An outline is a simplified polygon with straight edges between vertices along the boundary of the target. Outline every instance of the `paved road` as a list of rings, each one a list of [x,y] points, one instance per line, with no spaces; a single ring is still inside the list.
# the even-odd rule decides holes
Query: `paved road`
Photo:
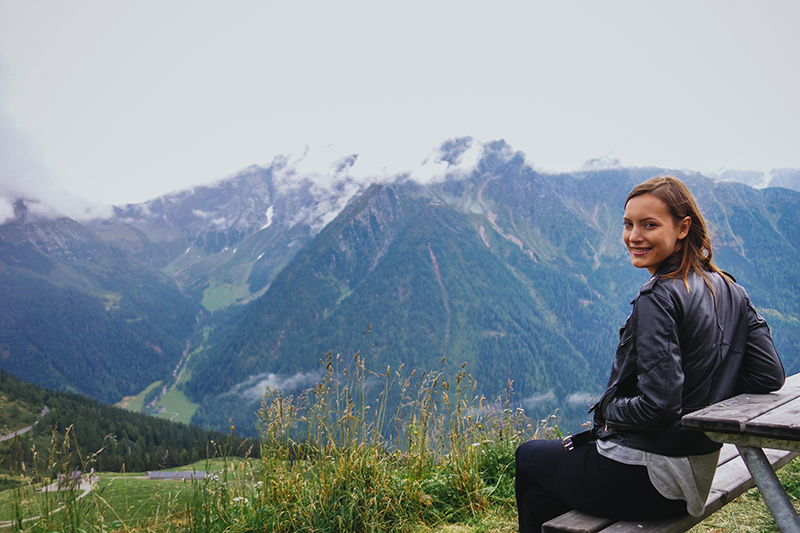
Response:
[[[38,421],[32,425],[22,429],[18,430],[11,434],[6,436],[0,437],[0,442],[11,439],[18,435],[22,434],[29,431],[35,427],[38,423]],[[45,405],[39,416],[41,417],[49,412],[49,408]]]
[[[77,499],[81,499],[91,492],[94,487],[94,485],[97,481],[97,477],[93,476],[91,480],[87,480],[84,476],[76,489],[81,491],[81,494],[77,496]],[[41,489],[41,491],[55,491],[59,490],[58,483],[54,483]],[[13,526],[12,525],[16,522],[12,521],[0,521],[0,528]],[[36,516],[23,519],[23,522],[27,522],[39,519],[42,516]],[[52,511],[51,514],[59,511],[64,508],[62,506]]]
[[[20,435],[33,429],[34,425],[32,425],[25,428],[18,430],[12,434],[1,437],[0,438],[0,442],[11,439],[18,435]]]

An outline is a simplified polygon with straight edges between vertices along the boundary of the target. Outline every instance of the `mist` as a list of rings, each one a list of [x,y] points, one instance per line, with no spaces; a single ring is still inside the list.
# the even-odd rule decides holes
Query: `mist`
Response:
[[[22,200],[28,209],[29,214],[51,218],[64,216],[77,220],[84,220],[94,218],[106,218],[112,214],[111,207],[74,196],[60,186],[47,166],[43,163],[43,159],[35,146],[21,130],[15,127],[8,116],[0,109],[0,225],[14,219],[14,203]]]

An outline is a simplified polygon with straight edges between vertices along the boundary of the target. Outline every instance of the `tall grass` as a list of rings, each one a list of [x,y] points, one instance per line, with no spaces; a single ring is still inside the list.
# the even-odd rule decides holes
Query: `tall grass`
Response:
[[[286,532],[401,532],[446,523],[467,522],[490,509],[513,511],[514,452],[520,440],[556,435],[555,418],[533,422],[519,409],[511,409],[511,384],[503,397],[489,401],[477,393],[476,383],[463,367],[449,379],[443,372],[405,373],[403,368],[378,373],[368,370],[358,352],[349,362],[327,353],[322,378],[316,386],[295,397],[268,388],[258,412],[261,458],[234,459],[234,426],[226,442],[208,444],[206,470],[220,469],[203,479],[194,480],[183,490],[167,496],[153,495],[159,503],[147,506],[152,516],[146,523],[134,507],[145,503],[116,502],[120,498],[109,485],[84,497],[75,471],[90,472],[100,451],[82,456],[71,428],[62,435],[53,430],[50,446],[43,458],[35,448],[23,451],[19,445],[14,463],[14,520],[4,531],[89,533],[109,531],[188,531],[200,533],[265,531]],[[36,491],[50,485],[60,490]],[[127,484],[124,473],[118,479]]]
[[[493,506],[513,508],[514,451],[521,440],[556,433],[552,418],[533,424],[520,409],[511,409],[510,384],[505,396],[490,402],[476,392],[476,383],[462,368],[451,380],[439,372],[403,376],[402,369],[377,374],[365,368],[364,360],[358,353],[348,365],[328,352],[325,361],[325,374],[319,384],[296,398],[268,389],[258,414],[261,439],[260,475],[250,483],[229,484],[227,480],[211,479],[198,484],[189,527],[194,532],[274,531],[279,532],[364,532],[410,531],[419,526],[466,521]]]
[[[87,522],[89,501],[81,501],[83,489],[90,479],[88,472],[101,450],[86,457],[81,456],[71,426],[62,436],[53,428],[50,444],[43,457],[34,445],[30,450],[23,449],[16,440],[8,447],[13,453],[8,456],[10,473],[17,481],[12,502],[13,518],[10,524],[1,524],[15,531],[43,532],[48,531],[90,531],[96,528]],[[26,452],[30,460],[26,461]]]

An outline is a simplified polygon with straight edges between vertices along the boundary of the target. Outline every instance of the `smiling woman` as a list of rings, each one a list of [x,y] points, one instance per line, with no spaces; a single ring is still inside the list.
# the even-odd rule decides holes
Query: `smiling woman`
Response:
[[[516,493],[520,532],[540,531],[542,523],[571,509],[618,520],[650,520],[688,514],[701,517],[715,471],[720,447],[701,433],[682,428],[681,416],[741,393],[758,393],[778,390],[784,382],[784,370],[765,321],[755,312],[744,289],[714,265],[705,223],[686,185],[672,177],[656,177],[632,189],[625,203],[623,238],[634,266],[647,269],[652,276],[633,301],[633,309],[622,330],[606,391],[594,406],[594,428],[562,440],[533,440],[519,446],[516,453]]]

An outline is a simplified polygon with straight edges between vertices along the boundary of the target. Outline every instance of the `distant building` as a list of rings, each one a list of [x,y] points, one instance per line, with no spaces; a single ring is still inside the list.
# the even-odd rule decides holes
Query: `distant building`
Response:
[[[82,473],[79,469],[74,471],[67,474],[58,474],[58,480],[60,483],[79,480],[81,479]]]
[[[205,471],[148,471],[148,479],[166,480],[169,479],[203,479],[207,476]]]

